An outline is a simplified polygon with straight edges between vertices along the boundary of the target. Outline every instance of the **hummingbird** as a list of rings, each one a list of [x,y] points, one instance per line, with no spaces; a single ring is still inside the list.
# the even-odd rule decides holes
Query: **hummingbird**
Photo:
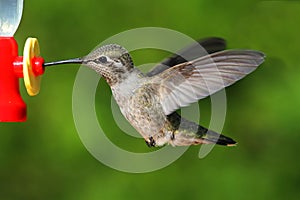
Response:
[[[142,136],[149,147],[158,147],[166,145],[179,146],[185,146],[203,144],[215,144],[227,146],[233,146],[237,144],[232,138],[208,129],[194,122],[184,118],[177,113],[176,110],[209,96],[230,85],[241,79],[256,69],[264,60],[264,53],[254,50],[223,50],[225,45],[224,40],[216,38],[210,38],[199,43],[213,48],[207,48],[209,54],[205,55],[195,55],[193,59],[186,61],[182,55],[188,55],[194,51],[195,46],[188,47],[180,53],[180,55],[175,55],[159,64],[146,74],[142,72],[135,66],[131,56],[125,48],[117,44],[110,44],[99,47],[84,57],[49,63],[45,63],[45,66],[57,64],[74,63],[82,64],[90,68],[105,79],[111,89],[112,94],[118,105],[122,114],[128,121]]]

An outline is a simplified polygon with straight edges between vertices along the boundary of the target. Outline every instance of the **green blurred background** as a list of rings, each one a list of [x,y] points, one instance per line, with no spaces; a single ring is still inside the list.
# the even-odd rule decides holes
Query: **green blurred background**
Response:
[[[114,170],[104,165],[91,156],[79,139],[73,120],[72,111],[72,88],[79,67],[75,65],[58,67],[47,69],[42,81],[41,93],[35,97],[28,97],[21,82],[21,92],[28,107],[28,120],[24,123],[0,123],[0,199],[229,199],[300,199],[300,159],[298,153],[300,149],[300,65],[299,56],[300,38],[300,4],[296,1],[237,1],[210,0],[168,1],[154,0],[145,2],[124,0],[107,1],[89,0],[59,0],[45,1],[33,0],[25,1],[22,21],[15,37],[19,44],[20,55],[27,37],[32,36],[39,38],[42,56],[48,61],[85,55],[103,40],[117,33],[133,28],[148,26],[170,28],[188,35],[195,39],[216,36],[226,38],[229,48],[248,48],[260,50],[267,54],[266,62],[259,69],[237,84],[227,89],[227,116],[223,132],[237,140],[240,144],[235,148],[215,147],[211,153],[203,159],[198,158],[199,147],[192,147],[179,159],[169,166],[154,172],[142,174],[130,174]],[[96,98],[99,121],[113,142],[132,151],[149,151],[143,140],[129,137],[115,126],[110,109],[110,90],[101,79],[101,97]],[[136,63],[157,62],[167,55],[151,51],[133,53],[133,58]],[[210,117],[209,99],[200,102],[202,124],[208,125]]]

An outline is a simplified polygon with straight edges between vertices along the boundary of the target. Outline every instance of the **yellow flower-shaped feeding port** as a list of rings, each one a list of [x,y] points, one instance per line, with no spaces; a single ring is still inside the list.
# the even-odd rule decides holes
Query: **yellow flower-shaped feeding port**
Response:
[[[40,55],[40,51],[38,41],[36,38],[28,38],[26,41],[23,53],[23,69],[24,81],[27,92],[30,96],[34,96],[38,94],[40,90],[41,77],[40,75],[38,76],[34,74],[32,63],[32,59],[39,56]]]

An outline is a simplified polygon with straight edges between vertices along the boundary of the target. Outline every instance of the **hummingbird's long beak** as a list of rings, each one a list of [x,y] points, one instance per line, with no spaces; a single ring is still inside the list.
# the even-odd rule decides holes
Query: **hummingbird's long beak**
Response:
[[[65,64],[82,64],[83,62],[82,58],[73,58],[75,59],[70,59],[58,61],[51,62],[45,63],[42,65],[45,67],[56,65]]]

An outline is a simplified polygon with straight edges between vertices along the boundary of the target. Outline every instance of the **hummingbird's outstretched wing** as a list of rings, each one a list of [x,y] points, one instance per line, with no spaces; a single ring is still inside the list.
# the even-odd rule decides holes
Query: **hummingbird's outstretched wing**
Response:
[[[192,61],[179,64],[162,72],[151,79],[153,86],[156,90],[165,114],[168,115],[181,107],[186,106],[210,95],[230,85],[239,80],[256,69],[264,60],[265,55],[262,52],[250,50],[227,50],[218,52],[205,56],[199,58]]]
[[[224,50],[226,47],[226,42],[224,39],[215,37],[210,37],[212,38],[207,38],[200,40],[193,44],[183,49],[177,53],[168,58],[167,58],[160,63],[155,66],[154,67],[154,68],[147,73],[147,76],[153,76],[160,73],[165,70],[178,64],[193,60],[202,56],[213,53],[215,52]]]

